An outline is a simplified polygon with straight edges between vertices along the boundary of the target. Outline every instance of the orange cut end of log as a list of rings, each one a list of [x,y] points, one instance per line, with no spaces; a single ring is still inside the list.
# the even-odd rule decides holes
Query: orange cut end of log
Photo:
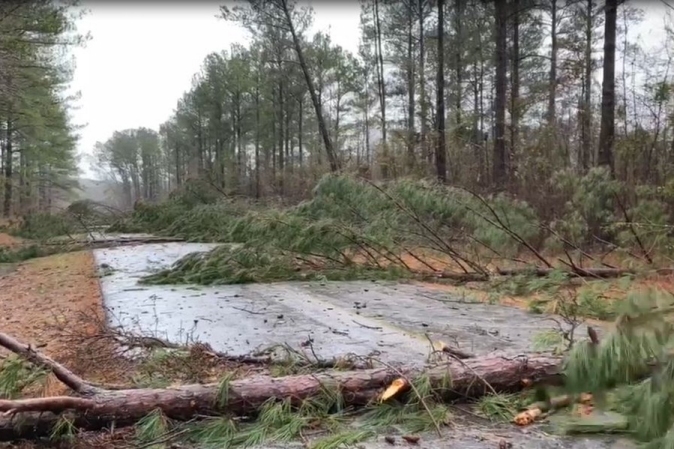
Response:
[[[403,378],[396,378],[387,388],[380,396],[380,402],[383,402],[395,396],[399,393],[408,388],[409,386],[408,382]]]
[[[534,409],[529,409],[522,412],[515,416],[513,420],[516,425],[521,426],[526,426],[531,424],[535,422],[543,413],[541,409],[537,408],[532,408]]]
[[[581,393],[579,397],[579,402],[582,404],[591,404],[593,401],[593,395],[589,393]]]

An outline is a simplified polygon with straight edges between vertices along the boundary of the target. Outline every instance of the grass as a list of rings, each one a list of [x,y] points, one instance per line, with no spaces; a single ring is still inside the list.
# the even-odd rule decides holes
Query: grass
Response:
[[[68,244],[59,245],[55,244],[51,245],[30,244],[14,248],[0,248],[0,263],[17,263],[26,261],[32,259],[81,250],[86,247],[83,245],[66,245]]]
[[[376,404],[355,415],[353,410],[343,409],[334,395],[327,395],[323,398],[306,401],[298,407],[293,407],[288,400],[271,399],[261,407],[259,414],[254,420],[237,422],[227,417],[212,417],[191,425],[190,442],[211,447],[247,447],[268,443],[286,443],[303,438],[305,433],[320,435],[307,446],[313,448],[333,449],[364,441],[378,434],[397,430],[406,433],[424,432],[435,428],[436,423],[443,425],[450,423],[451,414],[447,406],[440,404],[433,404],[430,408],[432,416],[419,406],[412,404]]]
[[[67,417],[62,415],[54,426],[50,435],[50,441],[56,441],[69,443],[74,440],[77,433],[77,430],[72,420]]]
[[[10,355],[4,360],[0,366],[0,398],[5,399],[15,399],[21,396],[22,393],[28,389],[35,386],[41,386],[47,379],[48,371],[36,367],[15,355]]]
[[[302,439],[309,448],[335,449],[358,443],[382,433],[399,432],[406,434],[423,432],[444,427],[451,422],[452,416],[449,406],[441,402],[442,384],[438,390],[433,390],[429,381],[422,379],[415,381],[415,389],[419,395],[409,391],[398,399],[383,403],[373,403],[360,410],[345,407],[340,392],[325,390],[317,397],[306,399],[301,404],[291,403],[290,399],[271,398],[263,404],[255,415],[236,419],[228,415],[207,417],[200,420],[186,423],[172,423],[159,411],[154,411],[137,424],[137,440],[146,445],[162,440],[167,435],[181,435],[182,442],[208,447],[220,447],[224,448],[247,447],[263,444],[281,444]],[[216,400],[220,409],[226,412],[231,376],[224,376],[220,381]]]
[[[479,414],[493,421],[502,422],[510,422],[514,417],[522,408],[526,400],[526,395],[520,394],[501,394],[493,395],[483,396],[477,403],[476,407]]]
[[[138,442],[149,449],[161,449],[162,445],[158,444],[154,445],[152,443],[166,436],[169,430],[171,423],[164,415],[160,409],[155,409],[155,410],[141,419],[136,425],[136,437]]]

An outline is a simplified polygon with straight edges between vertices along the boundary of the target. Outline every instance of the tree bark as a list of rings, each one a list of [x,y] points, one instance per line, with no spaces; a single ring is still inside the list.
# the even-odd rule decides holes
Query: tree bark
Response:
[[[414,49],[413,34],[414,30],[413,9],[411,2],[406,5],[408,19],[407,54],[407,81],[408,85],[407,138],[407,159],[408,171],[410,172],[414,169],[416,160],[415,153],[416,140],[415,123],[415,72]]]
[[[277,118],[279,132],[278,137],[278,153],[277,158],[280,175],[278,178],[278,191],[282,196],[284,192],[285,165],[284,148],[284,87],[282,79],[279,82],[279,106]],[[286,134],[287,130],[285,130]]]
[[[547,118],[548,124],[552,131],[555,124],[556,116],[556,94],[557,72],[557,55],[558,51],[557,32],[557,0],[551,0],[551,55],[549,77],[549,88],[548,105]]]
[[[463,12],[462,7],[466,0],[455,0],[455,12],[456,46],[455,52],[456,90],[455,109],[457,130],[461,130],[462,122],[463,78],[462,54],[464,50],[463,33]]]
[[[300,405],[304,400],[324,394],[325,390],[341,392],[346,405],[363,406],[375,399],[395,378],[402,377],[411,380],[420,375],[428,376],[434,386],[440,390],[448,378],[452,380],[451,390],[443,390],[448,399],[464,396],[476,397],[492,392],[510,392],[520,390],[530,383],[546,383],[559,380],[563,358],[544,355],[536,355],[531,357],[484,357],[453,362],[425,370],[413,369],[394,370],[388,367],[357,371],[328,371],[320,373],[276,378],[260,375],[230,382],[226,405],[218,402],[219,384],[202,384],[163,389],[106,390],[91,386],[82,397],[53,397],[13,400],[0,400],[0,412],[6,412],[6,416],[0,417],[0,439],[5,441],[25,437],[47,436],[62,414],[71,419],[77,428],[95,430],[113,424],[118,427],[132,424],[159,408],[170,419],[189,420],[199,416],[220,415],[225,413],[242,416],[254,415],[269,398],[288,399],[295,405]],[[68,372],[58,377],[74,387],[80,382],[74,374]],[[25,347],[18,350],[25,353]]]
[[[576,268],[568,270],[569,274],[584,277],[590,277],[607,279],[608,278],[616,278],[631,274],[635,274],[634,270],[615,268],[584,268],[576,267]],[[500,276],[514,276],[527,274],[539,277],[544,277],[550,275],[554,270],[550,268],[520,268],[516,269],[500,269],[497,271]]]
[[[591,155],[592,149],[591,145],[592,139],[591,134],[592,118],[591,105],[592,73],[593,64],[592,51],[593,11],[593,0],[587,0],[587,5],[585,29],[585,44],[583,98],[582,117],[582,136],[581,166],[584,172],[588,170],[592,159]]]
[[[431,164],[431,153],[428,148],[427,144],[428,134],[427,126],[428,120],[427,115],[427,106],[425,68],[425,57],[424,12],[425,0],[418,0],[419,39],[419,75],[420,97],[420,141],[422,157]]]
[[[4,188],[3,216],[9,217],[11,212],[13,179],[13,131],[12,122],[9,118],[6,123],[7,124],[5,150],[5,160],[4,175],[5,177]]]
[[[567,269],[564,271],[572,276],[586,277],[606,279],[622,277],[623,276],[637,274],[634,270],[618,268],[593,267],[587,268],[576,267]],[[487,282],[491,277],[489,273],[471,272],[461,272],[443,271],[426,277],[433,277],[443,279],[447,279],[458,283],[475,282]],[[527,275],[539,277],[543,277],[548,276],[553,273],[554,268],[528,267],[526,268],[497,269],[495,274],[499,276],[514,276]],[[660,275],[667,275],[673,273],[674,269],[670,268],[663,268],[655,271]],[[424,277],[424,273],[418,272],[417,274]]]
[[[444,83],[444,0],[438,0],[437,51],[437,71],[436,94],[436,125],[437,142],[435,156],[437,179],[443,183],[447,183],[447,173],[445,123]]]
[[[505,140],[505,118],[507,82],[506,76],[507,74],[507,10],[506,0],[496,0],[495,5],[495,63],[496,67],[495,74],[495,95],[494,104],[495,114],[493,164],[493,172],[492,177],[495,188],[504,190],[507,179],[506,166],[507,168],[507,160]]]
[[[515,153],[517,149],[519,138],[519,132],[520,110],[519,106],[520,100],[520,76],[519,72],[520,54],[519,46],[520,22],[520,5],[519,0],[512,0],[512,13],[511,11],[513,33],[512,37],[511,74],[511,119],[510,132],[511,136],[509,155],[508,159],[509,163],[508,172],[515,173]]]
[[[313,81],[310,75],[308,66],[303,53],[300,42],[293,23],[287,0],[281,0],[284,15],[291,33],[295,50],[297,54],[302,71],[305,78],[311,99],[317,118],[320,133],[323,141],[330,166],[331,172],[337,172],[340,168],[339,161],[335,152],[323,114],[321,105],[318,99]]]
[[[258,200],[261,196],[260,164],[260,150],[261,132],[260,125],[261,127],[260,112],[260,94],[259,90],[260,86],[260,67],[256,70],[255,101],[255,112],[256,110],[255,119],[255,150],[254,148],[255,156],[255,196]]]
[[[605,25],[604,48],[603,78],[602,91],[601,121],[598,162],[598,166],[607,166],[613,177],[615,171],[613,150],[614,146],[615,128],[615,59],[616,41],[617,7],[618,0],[607,0],[605,6]]]
[[[383,162],[381,167],[382,177],[387,180],[389,173],[389,167],[390,163],[389,159],[387,141],[386,103],[386,91],[383,56],[381,33],[381,27],[379,11],[379,0],[374,0],[374,9],[375,38],[377,62],[378,91],[381,115],[382,148]]]

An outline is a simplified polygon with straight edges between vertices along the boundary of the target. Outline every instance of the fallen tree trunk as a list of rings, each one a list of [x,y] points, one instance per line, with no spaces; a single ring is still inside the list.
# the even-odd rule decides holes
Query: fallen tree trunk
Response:
[[[177,237],[148,236],[146,237],[125,237],[109,239],[87,239],[89,238],[57,241],[50,241],[44,243],[48,246],[71,245],[82,245],[93,249],[122,246],[127,246],[156,243],[164,243],[185,242],[185,239]]]
[[[571,269],[565,269],[564,272],[574,276],[600,278],[602,279],[615,278],[637,273],[633,270],[628,269],[597,267],[599,268],[585,268],[575,267]],[[489,280],[490,275],[476,272],[461,273],[446,271],[436,273],[435,278],[446,279],[459,283],[474,282],[484,282]],[[511,276],[526,275],[540,277],[544,277],[553,273],[554,269],[550,268],[532,267],[527,268],[497,269],[496,274],[500,276]],[[659,274],[667,274],[671,272],[671,269],[661,269],[656,271]]]
[[[446,279],[459,283],[476,282],[485,282],[489,280],[489,275],[487,274],[475,272],[470,272],[464,273],[447,271],[443,271],[436,274],[435,278]]]
[[[635,274],[634,270],[615,268],[585,268],[575,267],[575,268],[563,271],[569,274],[584,277],[592,277],[605,279],[608,278],[616,278],[631,274]],[[550,268],[517,268],[515,269],[498,269],[497,273],[502,276],[507,276],[528,275],[540,277],[544,277],[550,275],[554,270]]]
[[[321,396],[327,391],[340,393],[346,405],[361,406],[372,402],[395,378],[402,377],[411,380],[426,375],[437,388],[447,388],[447,380],[451,378],[451,388],[442,392],[449,398],[480,396],[490,392],[516,391],[534,383],[547,382],[559,378],[562,358],[539,354],[529,357],[484,357],[460,361],[456,360],[444,365],[426,369],[396,369],[388,367],[356,371],[327,371],[319,373],[276,378],[260,375],[228,382],[225,404],[218,384],[187,385],[174,388],[113,390],[96,387],[79,389],[85,391],[86,397],[51,397],[0,401],[0,411],[5,413],[0,419],[0,440],[6,441],[23,438],[47,435],[62,415],[80,429],[96,430],[113,424],[118,427],[133,424],[156,409],[160,409],[167,417],[178,420],[189,420],[198,416],[219,415],[223,414],[245,416],[255,415],[262,405],[271,398],[290,400],[294,405],[300,405],[304,400]],[[69,385],[90,385],[60,365],[43,356],[35,356],[34,350],[30,359],[49,368]],[[29,346],[11,347],[6,346],[8,336],[0,333],[0,344],[22,355],[31,350]],[[19,343],[9,337],[9,342]]]

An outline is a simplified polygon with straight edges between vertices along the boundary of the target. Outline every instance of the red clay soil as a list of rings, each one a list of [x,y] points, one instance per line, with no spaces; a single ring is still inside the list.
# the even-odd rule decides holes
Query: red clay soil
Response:
[[[21,240],[8,234],[4,233],[0,233],[0,249],[3,248],[13,248],[21,245]]]
[[[10,272],[0,276],[0,320],[2,331],[24,342],[32,344],[42,352],[70,368],[78,374],[91,381],[113,383],[121,380],[124,372],[123,364],[116,361],[111,346],[99,343],[95,344],[96,360],[91,359],[92,345],[74,344],[89,336],[96,335],[100,325],[104,320],[103,304],[95,262],[90,252],[75,252],[36,259],[23,263]],[[65,393],[65,387],[51,378],[42,392],[45,396]],[[106,358],[110,363],[101,363]]]

